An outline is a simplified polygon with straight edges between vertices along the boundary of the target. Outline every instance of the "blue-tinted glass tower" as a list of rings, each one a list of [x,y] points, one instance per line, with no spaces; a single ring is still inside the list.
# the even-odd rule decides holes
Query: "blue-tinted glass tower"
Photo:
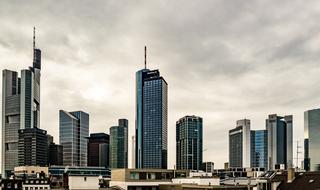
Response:
[[[63,110],[59,110],[59,131],[60,143],[63,147],[63,165],[68,166],[87,166],[87,152],[88,148],[89,126],[89,114],[82,111],[68,112]]]
[[[136,168],[167,168],[167,108],[167,83],[157,70],[150,70],[145,68],[136,73]]]
[[[251,132],[251,167],[257,167],[267,169],[268,165],[268,161],[267,157],[268,153],[268,141],[267,143],[268,137],[267,130],[254,130],[252,131]]]

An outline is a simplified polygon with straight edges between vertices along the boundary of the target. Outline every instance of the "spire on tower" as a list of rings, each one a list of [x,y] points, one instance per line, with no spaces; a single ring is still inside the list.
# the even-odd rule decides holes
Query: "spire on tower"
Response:
[[[144,52],[144,58],[145,70],[147,68],[146,66],[147,62],[146,64],[147,54],[147,47],[145,45]]]
[[[35,26],[33,29],[33,50],[35,50]]]

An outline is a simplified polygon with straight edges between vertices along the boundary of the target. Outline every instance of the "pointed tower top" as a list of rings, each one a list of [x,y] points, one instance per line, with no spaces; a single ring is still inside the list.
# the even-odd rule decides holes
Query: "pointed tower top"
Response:
[[[35,26],[33,29],[33,49],[35,49]]]
[[[147,68],[146,64],[148,63],[146,63],[147,55],[147,47],[145,45],[144,52],[144,58],[145,70]]]

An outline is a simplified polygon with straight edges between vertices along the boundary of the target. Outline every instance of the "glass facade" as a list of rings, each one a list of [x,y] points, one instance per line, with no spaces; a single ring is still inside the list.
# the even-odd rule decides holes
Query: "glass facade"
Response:
[[[268,149],[267,143],[267,139],[268,135],[267,134],[267,130],[258,130],[254,131],[251,131],[251,167],[257,167],[267,169],[267,147]]]
[[[63,147],[63,165],[76,166],[87,166],[87,146],[89,134],[89,116],[87,113],[80,111],[72,112],[68,112],[61,110],[59,112],[59,131],[60,143]]]
[[[292,117],[291,115],[282,117],[275,114],[271,114],[273,115],[269,115],[268,119],[266,121],[266,128],[268,135],[268,168],[269,170],[280,169],[281,166],[285,167],[283,168],[288,168],[292,167],[293,152],[292,148]]]
[[[176,121],[176,165],[177,169],[200,170],[202,169],[201,165],[203,156],[203,121],[201,117],[193,116],[186,116]]]
[[[40,79],[41,57],[41,51],[38,49],[34,49],[35,55],[33,67],[30,67],[21,71],[21,78],[19,78],[17,72],[8,70],[3,70],[2,81],[2,152],[2,177],[6,177],[13,171],[14,167],[18,166],[18,129],[40,128]]]
[[[160,72],[157,70],[142,69],[136,73],[136,168],[167,168],[167,82],[160,76]]]
[[[110,153],[109,151],[110,157],[110,167],[113,168],[127,168],[128,166],[128,120],[124,119],[119,119],[118,123],[119,125],[118,126],[114,126],[110,128]]]
[[[320,169],[320,117],[320,109],[316,109],[312,110],[309,110],[304,113],[304,126],[305,146],[305,168],[306,170],[315,171],[319,171]]]

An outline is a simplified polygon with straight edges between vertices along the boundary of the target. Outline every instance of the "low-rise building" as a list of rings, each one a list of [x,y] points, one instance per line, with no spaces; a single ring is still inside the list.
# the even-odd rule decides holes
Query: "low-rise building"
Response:
[[[112,188],[120,188],[126,190],[144,189],[148,188],[153,189],[159,189],[159,185],[162,184],[172,184],[172,179],[177,178],[184,177],[182,178],[188,177],[189,173],[188,170],[176,170],[156,169],[113,169],[111,173],[111,177],[110,186]]]

